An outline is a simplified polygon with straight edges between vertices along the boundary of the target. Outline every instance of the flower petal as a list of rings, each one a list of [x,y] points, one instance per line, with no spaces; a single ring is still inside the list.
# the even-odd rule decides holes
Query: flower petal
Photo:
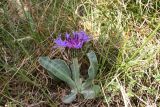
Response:
[[[70,34],[67,33],[65,34],[66,40],[70,39]]]
[[[80,31],[79,33],[80,37],[81,40],[85,42],[88,42],[89,41],[89,37],[84,31]]]
[[[66,41],[64,39],[64,42],[61,38],[61,34],[57,39],[54,40],[54,43],[56,43],[56,45],[62,47],[66,47]]]

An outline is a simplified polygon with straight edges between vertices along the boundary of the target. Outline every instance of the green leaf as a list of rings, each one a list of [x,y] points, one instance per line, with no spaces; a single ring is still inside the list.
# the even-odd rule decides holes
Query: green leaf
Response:
[[[39,63],[46,69],[48,70],[49,74],[55,75],[57,77],[65,82],[73,89],[75,88],[75,84],[73,80],[71,78],[71,72],[69,68],[65,62],[65,61],[58,59],[51,60],[47,57],[40,57],[39,59]]]
[[[82,90],[81,89],[81,85],[80,74],[80,65],[78,63],[78,59],[76,58],[73,59],[73,64],[71,66],[72,73],[72,77],[76,84],[78,91]]]
[[[90,66],[88,70],[89,79],[92,79],[92,81],[95,77],[97,73],[98,69],[98,63],[97,58],[94,52],[92,51],[89,53],[87,53],[88,59],[89,57]]]
[[[89,76],[87,80],[82,84],[83,86],[83,88],[89,87],[92,83],[92,82],[96,75],[98,70],[98,63],[97,58],[94,52],[92,51],[89,53],[87,53],[88,59],[89,57],[90,66],[88,70],[88,76]]]
[[[98,95],[100,91],[100,87],[97,85],[93,85],[92,87],[85,89],[82,91],[81,90],[81,94],[83,94],[84,98],[87,99],[92,99],[96,97],[98,96],[96,95]]]
[[[92,80],[91,79],[87,79],[82,85],[82,90],[83,90],[91,86],[92,84]]]
[[[74,92],[69,93],[71,94],[65,96],[65,97],[62,98],[62,101],[67,104],[68,104],[75,100],[76,98],[76,94],[78,93]]]

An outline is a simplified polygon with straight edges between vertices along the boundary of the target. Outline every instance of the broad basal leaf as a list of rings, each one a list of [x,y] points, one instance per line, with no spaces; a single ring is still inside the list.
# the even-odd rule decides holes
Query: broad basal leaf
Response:
[[[73,59],[73,64],[71,66],[72,73],[72,77],[76,84],[78,90],[80,91],[81,90],[81,86],[80,73],[80,65],[78,63],[78,59],[76,58]]]
[[[92,82],[96,75],[98,70],[98,63],[97,58],[94,52],[92,51],[89,53],[87,53],[88,59],[89,57],[90,66],[88,70],[88,76],[89,76],[87,80],[83,83],[83,88],[85,88],[89,87],[92,83]]]
[[[83,94],[84,98],[87,99],[92,99],[96,97],[97,97],[97,96],[100,91],[100,87],[97,85],[93,85],[93,86],[89,88],[82,91],[81,90],[81,94]]]
[[[62,99],[63,102],[67,104],[68,104],[75,100],[76,98],[76,94],[78,93],[72,92],[68,95],[67,95],[63,98]]]
[[[39,63],[46,69],[47,69],[50,74],[54,75],[68,84],[72,89],[75,88],[75,84],[73,80],[71,78],[71,72],[69,68],[65,62],[65,61],[58,59],[51,60],[47,57],[40,57],[39,59]]]
[[[89,53],[87,53],[88,59],[89,57],[90,66],[88,70],[89,79],[92,79],[92,81],[95,77],[97,73],[98,67],[98,63],[97,58],[94,52],[92,51]]]

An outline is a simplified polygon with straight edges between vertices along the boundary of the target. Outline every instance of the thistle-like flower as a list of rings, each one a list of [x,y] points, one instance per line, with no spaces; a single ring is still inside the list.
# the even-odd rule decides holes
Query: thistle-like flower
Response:
[[[58,38],[54,40],[54,43],[56,43],[56,46],[54,47],[65,47],[78,49],[82,48],[82,47],[84,43],[89,41],[90,39],[87,34],[83,31],[79,31],[81,32],[73,32],[73,36],[69,35],[71,34],[66,33],[65,36],[65,40],[62,40],[61,36],[60,34]]]

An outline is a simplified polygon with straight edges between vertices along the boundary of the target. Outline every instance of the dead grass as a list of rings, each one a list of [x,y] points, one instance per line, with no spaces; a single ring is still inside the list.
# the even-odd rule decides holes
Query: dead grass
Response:
[[[0,106],[14,107],[18,106],[27,107],[53,107],[57,106],[64,107],[72,107],[76,106],[85,107],[119,107],[123,106],[128,107],[160,107],[160,92],[159,88],[160,76],[160,38],[159,28],[160,30],[159,21],[160,3],[158,0],[152,1],[149,0],[145,1],[138,0],[134,1],[125,1],[108,0],[110,1],[101,0],[89,1],[91,0],[81,1],[74,0],[72,1],[61,1],[57,0],[45,1],[38,1],[32,0],[29,2],[25,0],[14,0],[16,2],[3,0],[0,3],[0,15],[2,14],[0,21],[0,70]],[[60,50],[52,51],[53,42],[52,38],[56,38],[59,33],[70,32],[74,30],[84,29],[89,34],[93,36],[93,41],[85,45],[84,47],[79,53],[84,64],[82,71],[88,66],[88,61],[85,57],[86,52],[92,49],[96,52],[99,63],[99,73],[94,81],[101,85],[102,92],[96,100],[84,100],[80,95],[72,104],[66,105],[61,102],[61,99],[64,94],[68,93],[69,89],[65,84],[56,78],[52,79],[47,73],[46,70],[41,67],[37,61],[38,57],[46,55],[52,58],[61,58],[69,62],[71,54],[68,49],[67,53]]]

